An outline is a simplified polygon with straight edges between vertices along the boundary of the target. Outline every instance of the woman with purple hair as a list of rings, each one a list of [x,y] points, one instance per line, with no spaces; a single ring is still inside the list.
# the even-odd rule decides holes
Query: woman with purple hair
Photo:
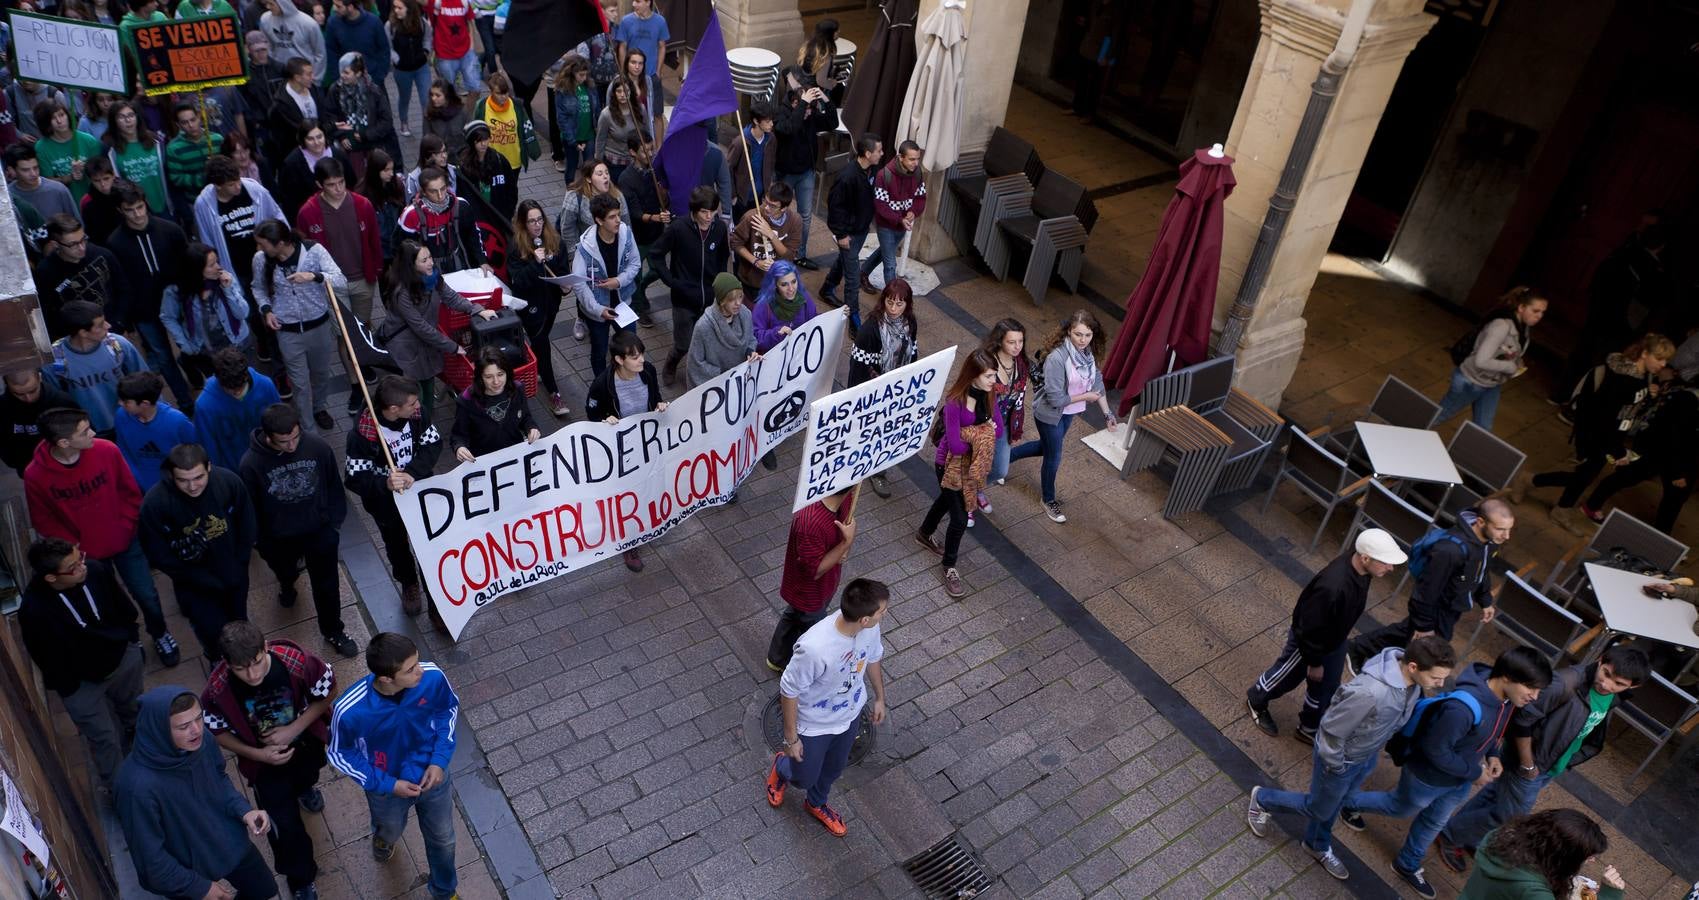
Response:
[[[753,320],[758,352],[765,353],[780,342],[794,330],[817,315],[817,306],[800,280],[796,267],[789,261],[779,260],[772,263],[764,276],[753,312]]]
[[[764,354],[781,342],[793,331],[817,315],[817,307],[800,280],[797,269],[791,261],[779,260],[773,262],[766,272],[753,310],[753,325],[758,353]],[[776,451],[770,451],[762,457],[762,464],[769,470],[777,470]]]

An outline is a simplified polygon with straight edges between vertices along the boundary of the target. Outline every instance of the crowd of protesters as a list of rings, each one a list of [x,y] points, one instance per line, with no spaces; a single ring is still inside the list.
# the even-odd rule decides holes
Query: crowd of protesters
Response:
[[[588,360],[583,418],[599,423],[666,409],[668,396],[755,360],[830,307],[846,307],[848,385],[867,383],[924,355],[912,286],[897,274],[896,251],[927,206],[921,147],[861,134],[823,201],[830,251],[817,263],[808,242],[816,214],[815,133],[835,128],[837,95],[813,41],[732,142],[707,146],[700,179],[677,217],[651,164],[666,129],[665,22],[648,1],[551,68],[543,116],[501,68],[497,5],[468,0],[332,1],[323,25],[289,0],[183,2],[178,17],[236,12],[247,27],[248,83],[196,97],[78,95],[18,81],[2,95],[0,151],[54,351],[43,370],[8,374],[0,404],[5,462],[23,479],[35,540],[20,621],[26,647],[82,734],[147,888],[170,897],[270,897],[281,874],[296,898],[316,898],[313,839],[302,815],[324,811],[318,779],[327,762],[366,791],[376,860],[390,860],[411,809],[420,819],[433,898],[456,896],[451,779],[458,701],[444,674],[404,635],[380,632],[361,651],[342,618],[338,544],[351,490],[378,528],[406,615],[429,607],[395,497],[421,478],[542,435],[571,420],[571,367],[558,370],[553,331],[563,311]],[[1277,811],[1307,816],[1304,846],[1336,878],[1347,874],[1330,841],[1334,821],[1362,829],[1362,812],[1414,819],[1393,869],[1419,895],[1434,896],[1420,863],[1434,841],[1446,866],[1486,882],[1564,882],[1606,846],[1596,824],[1568,810],[1529,815],[1544,785],[1599,752],[1613,698],[1649,677],[1646,655],[1629,646],[1557,672],[1530,651],[1510,650],[1491,665],[1460,666],[1448,641],[1459,616],[1477,605],[1493,615],[1489,565],[1515,525],[1509,504],[1490,498],[1408,555],[1384,531],[1367,530],[1299,594],[1285,648],[1246,694],[1254,725],[1277,735],[1269,700],[1305,686],[1296,737],[1315,748],[1308,793],[1254,788],[1246,819],[1260,837]],[[1061,470],[1070,423],[1093,406],[1116,428],[1100,368],[1106,333],[1084,309],[1033,330],[1003,318],[952,374],[931,433],[936,494],[913,539],[939,558],[938,582],[954,601],[971,594],[960,545],[1022,459],[1031,459],[1044,515],[1066,524]],[[794,785],[808,813],[838,837],[848,826],[828,800],[863,721],[885,717],[880,629],[890,590],[867,577],[839,586],[857,535],[855,487],[810,503],[792,518],[766,665],[780,677],[783,743],[765,777],[772,806]],[[1677,347],[1649,333],[1581,375],[1571,404],[1579,466],[1517,487],[1563,486],[1559,510],[1572,509],[1607,463],[1618,467],[1578,508],[1590,518],[1613,492],[1653,476],[1665,481],[1664,528],[1690,490],[1699,393],[1657,382]],[[1517,374],[1547,300],[1522,288],[1468,341],[1442,407],[1491,429],[1499,388]],[[450,286],[447,273],[499,266],[526,306],[520,315],[551,424],[537,418],[507,354],[471,351],[437,328],[441,310],[490,317]],[[364,654],[370,675],[345,687],[314,648],[266,636],[248,619],[253,555],[276,576],[278,606],[293,607],[305,573],[323,646],[343,658]],[[212,672],[203,689],[143,688],[142,627],[164,667],[183,658],[152,580],[161,571]],[[1370,585],[1420,553],[1422,565],[1405,620],[1352,639]],[[373,324],[399,373],[358,379],[343,352],[338,316]],[[638,329],[658,329],[650,285],[659,280],[670,303],[670,352],[653,360]],[[549,146],[561,197],[524,197],[519,177]],[[435,421],[446,361],[459,355],[470,383],[453,386],[447,447]],[[477,220],[489,208],[511,233],[505,263],[490,258]],[[1393,791],[1361,791],[1385,746],[1404,769]],[[127,26],[164,18],[156,0],[128,0]],[[349,386],[340,463],[332,390]],[[255,804],[231,786],[220,752],[233,753]],[[866,487],[889,498],[892,480],[879,474]],[[251,843],[260,834],[272,844],[270,867]]]

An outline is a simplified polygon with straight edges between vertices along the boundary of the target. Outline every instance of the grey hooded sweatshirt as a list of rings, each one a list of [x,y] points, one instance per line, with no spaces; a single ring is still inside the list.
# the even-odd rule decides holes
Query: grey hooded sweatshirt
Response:
[[[1403,660],[1403,648],[1387,648],[1366,663],[1358,676],[1339,689],[1319,725],[1314,746],[1327,771],[1337,773],[1377,755],[1387,742],[1409,718],[1422,694],[1421,689],[1413,684],[1407,685],[1400,670]]]

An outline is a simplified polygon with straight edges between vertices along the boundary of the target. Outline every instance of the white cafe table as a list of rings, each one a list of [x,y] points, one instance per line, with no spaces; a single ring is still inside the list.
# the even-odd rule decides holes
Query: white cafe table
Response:
[[[1462,479],[1438,434],[1432,431],[1368,422],[1356,422],[1355,426],[1362,446],[1377,477],[1451,485],[1461,483]]]
[[[1585,563],[1584,567],[1604,618],[1606,631],[1594,644],[1594,648],[1603,648],[1612,633],[1628,634],[1699,650],[1699,636],[1694,633],[1694,625],[1699,613],[1692,604],[1674,599],[1656,598],[1646,595],[1643,590],[1646,585],[1666,581],[1663,577],[1642,575],[1594,563]]]

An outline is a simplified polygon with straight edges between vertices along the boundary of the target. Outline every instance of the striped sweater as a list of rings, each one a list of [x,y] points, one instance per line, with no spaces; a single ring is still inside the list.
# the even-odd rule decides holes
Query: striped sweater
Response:
[[[205,171],[209,156],[223,153],[223,137],[216,133],[207,133],[200,140],[192,141],[182,134],[173,138],[165,147],[166,176],[170,184],[189,195],[196,195],[207,182]]]

